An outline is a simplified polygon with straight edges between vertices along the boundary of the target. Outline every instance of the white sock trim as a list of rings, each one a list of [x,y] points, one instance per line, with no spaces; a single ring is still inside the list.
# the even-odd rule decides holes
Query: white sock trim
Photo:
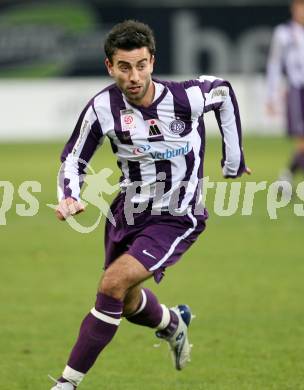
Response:
[[[75,370],[68,366],[66,366],[64,370],[62,375],[64,379],[68,380],[71,384],[77,387],[83,379],[85,375],[85,374]]]
[[[157,327],[158,330],[160,330],[164,329],[169,325],[171,317],[170,316],[170,312],[168,308],[165,305],[161,304],[163,311],[162,319],[160,323]]]
[[[147,301],[147,297],[145,292],[142,288],[141,292],[142,296],[142,301],[140,306],[138,310],[130,315],[128,315],[128,318],[136,315],[140,313],[145,308]]]
[[[97,311],[95,308],[92,308],[91,310],[91,314],[98,319],[104,322],[114,325],[119,326],[121,319],[117,319],[109,316]]]

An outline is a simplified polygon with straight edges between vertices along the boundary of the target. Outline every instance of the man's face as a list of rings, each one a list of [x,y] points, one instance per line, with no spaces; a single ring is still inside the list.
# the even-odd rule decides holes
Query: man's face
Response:
[[[292,4],[291,9],[292,17],[296,22],[301,24],[304,25],[304,1],[296,1]]]
[[[152,85],[151,80],[151,75],[153,71],[154,57],[150,53],[147,47],[141,47],[143,48],[134,49],[129,51],[118,49],[114,54],[112,60],[112,64],[107,57],[105,63],[109,73],[114,79],[116,83],[129,101],[139,105],[144,101],[147,94],[150,90]]]

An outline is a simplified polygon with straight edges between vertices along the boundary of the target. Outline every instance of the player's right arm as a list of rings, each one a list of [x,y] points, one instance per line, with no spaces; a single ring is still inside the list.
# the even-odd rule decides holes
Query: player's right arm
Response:
[[[70,216],[84,211],[84,207],[81,202],[80,197],[80,191],[83,183],[87,165],[93,155],[97,149],[102,143],[104,137],[101,126],[94,108],[93,101],[90,101],[81,114],[78,120],[74,130],[70,138],[66,144],[61,155],[62,164],[59,172],[57,193],[59,203],[56,209],[56,215],[59,220],[64,220]]]

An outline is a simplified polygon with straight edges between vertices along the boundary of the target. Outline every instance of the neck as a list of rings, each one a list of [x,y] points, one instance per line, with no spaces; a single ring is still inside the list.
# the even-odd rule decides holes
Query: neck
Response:
[[[302,26],[304,26],[304,20],[298,20],[295,18],[293,18],[293,22]]]

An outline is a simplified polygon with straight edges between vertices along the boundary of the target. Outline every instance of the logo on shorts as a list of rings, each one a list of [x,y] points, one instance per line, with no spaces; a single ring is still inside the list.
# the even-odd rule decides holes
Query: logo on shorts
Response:
[[[174,119],[169,125],[169,129],[171,132],[172,133],[177,135],[182,133],[185,129],[185,124],[182,120],[178,119]]]
[[[145,249],[141,252],[144,252],[142,253],[152,258],[156,259],[156,257],[150,253]]]

